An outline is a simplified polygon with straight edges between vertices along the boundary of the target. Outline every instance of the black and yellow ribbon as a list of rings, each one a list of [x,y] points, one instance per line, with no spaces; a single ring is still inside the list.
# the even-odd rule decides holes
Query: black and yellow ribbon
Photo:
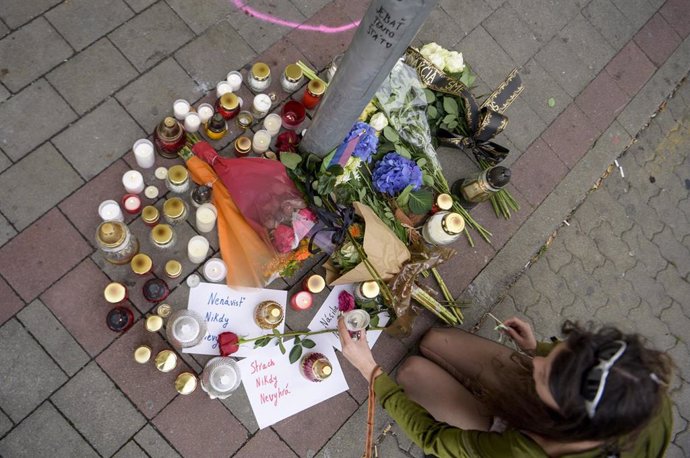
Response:
[[[464,103],[465,110],[464,115],[468,131],[468,136],[461,135],[443,130],[438,130],[437,137],[440,143],[472,151],[477,159],[482,159],[494,165],[502,161],[510,153],[507,148],[490,141],[494,137],[504,130],[508,123],[508,117],[503,114],[524,89],[517,69],[513,69],[505,79],[487,98],[481,106],[465,84],[440,70],[413,48],[408,48],[405,55],[405,62],[416,70],[421,82],[432,90],[460,97]]]

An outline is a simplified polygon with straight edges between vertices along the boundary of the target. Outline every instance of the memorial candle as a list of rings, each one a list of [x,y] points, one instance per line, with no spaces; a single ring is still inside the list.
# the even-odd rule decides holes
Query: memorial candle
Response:
[[[140,194],[144,189],[144,182],[142,174],[139,172],[134,170],[130,170],[123,175],[122,182],[128,194]]]
[[[263,122],[264,129],[268,132],[269,135],[274,136],[278,134],[280,130],[282,121],[280,115],[274,113],[271,114],[267,115]]]
[[[135,194],[126,194],[122,200],[122,204],[126,211],[130,214],[137,214],[141,210],[142,204],[141,199]]]
[[[252,147],[253,151],[257,154],[261,154],[268,150],[271,140],[271,135],[265,130],[259,130],[254,134],[252,142]]]
[[[102,202],[99,206],[98,211],[99,215],[103,221],[109,221],[113,220],[123,222],[124,220],[124,216],[118,203],[114,200],[107,200]]]
[[[215,225],[217,217],[217,210],[214,205],[209,203],[200,205],[196,212],[196,227],[199,232],[203,233],[207,233],[212,231]]]
[[[189,240],[187,250],[188,257],[191,262],[197,264],[201,263],[207,257],[210,245],[208,240],[202,236],[194,236]]]
[[[217,258],[212,258],[205,263],[203,270],[203,274],[206,279],[210,282],[218,283],[223,281],[227,274],[227,268],[225,264],[221,259]]]
[[[214,109],[212,105],[207,103],[203,103],[198,106],[197,111],[200,118],[201,123],[204,124],[210,120],[214,113]]]
[[[232,90],[232,86],[226,81],[222,81],[217,84],[216,89],[216,97],[219,98],[223,95],[229,93],[233,92]]]
[[[227,74],[226,80],[229,84],[233,92],[239,91],[241,86],[242,80],[243,79],[241,73],[237,71],[232,71]]]
[[[132,148],[135,159],[137,164],[140,168],[145,169],[152,167],[154,164],[154,145],[150,140],[146,139],[139,139],[134,143]]]
[[[194,133],[198,131],[200,127],[201,123],[201,119],[198,113],[190,112],[185,116],[184,121],[184,130],[190,133]]]
[[[174,115],[177,120],[184,121],[185,117],[190,111],[191,106],[190,106],[189,102],[183,99],[177,99],[173,104],[173,109]]]
[[[313,297],[311,293],[307,291],[301,291],[292,296],[290,303],[291,307],[295,310],[300,311],[305,310],[311,307],[313,303]]]

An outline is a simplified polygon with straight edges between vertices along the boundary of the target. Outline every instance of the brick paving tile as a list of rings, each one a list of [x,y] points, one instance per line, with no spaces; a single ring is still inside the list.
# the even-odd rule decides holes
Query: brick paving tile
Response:
[[[3,299],[2,307],[0,307],[0,325],[7,321],[24,307],[24,303],[14,292],[4,279],[0,278],[0,295]]]
[[[495,250],[500,250],[519,228],[525,220],[529,217],[533,210],[533,206],[530,200],[515,188],[516,183],[509,184],[507,189],[520,205],[520,209],[516,212],[512,210],[510,219],[506,219],[501,216],[497,217],[490,203],[481,204],[472,211],[472,216],[484,226],[488,230],[492,233],[491,243]],[[518,172],[516,165],[511,168],[514,178]],[[541,177],[537,181],[541,181],[542,175],[538,174],[535,175]]]
[[[6,169],[12,165],[11,161],[5,154],[0,151],[0,172],[4,171]]]
[[[17,234],[16,230],[13,228],[9,222],[4,216],[0,215],[0,248],[9,240]]]
[[[8,90],[3,86],[0,83],[0,101],[3,101],[9,98],[10,94]]]
[[[46,17],[74,48],[79,51],[131,18],[134,14],[122,0],[74,0],[69,2],[65,2],[46,13]]]
[[[95,457],[99,456],[93,449],[61,415],[51,403],[45,402],[16,428],[0,442],[0,453],[4,456],[48,456],[57,458],[86,457]]]
[[[480,0],[473,0],[461,3],[453,0],[440,0],[438,4],[455,22],[459,24],[461,29],[466,33],[470,33],[489,16],[493,13],[493,10],[487,2]]]
[[[470,230],[475,246],[473,247],[468,246],[466,238],[462,237],[452,246],[458,250],[459,254],[440,266],[438,270],[445,282],[453,297],[457,298],[466,288],[476,276],[487,264],[492,259],[496,253],[495,249],[488,243],[483,240],[479,234],[474,231]]]
[[[103,290],[110,281],[90,259],[86,259],[42,295],[41,300],[48,307],[89,354],[93,356],[99,353],[119,335],[108,329],[105,322],[106,316],[111,307],[105,300],[103,296]],[[136,310],[132,309],[136,318],[138,314]],[[132,307],[127,302],[126,307]]]
[[[567,0],[554,0],[550,1],[536,0],[509,0],[509,2],[536,34],[541,37],[544,42],[547,42],[575,16],[576,16],[580,8],[575,2]]]
[[[618,9],[610,0],[592,0],[581,12],[589,21],[606,39],[611,46],[617,50],[621,49],[629,40],[637,30]]]
[[[623,92],[612,77],[606,72],[601,72],[582,92],[575,100],[575,102],[591,121],[602,130],[605,130],[621,111],[622,111],[629,100],[628,96]]]
[[[7,432],[11,430],[13,426],[13,424],[9,417],[0,411],[0,437],[4,436]],[[3,442],[0,442],[0,447],[2,443]]]
[[[174,446],[185,457],[197,456],[202,449],[205,457],[225,457],[237,451],[247,439],[247,432],[242,426],[218,400],[212,400],[198,387],[193,394],[185,396],[180,395],[171,403],[154,419],[153,423],[158,429]]]
[[[606,72],[610,74],[622,90],[630,96],[634,96],[644,85],[656,70],[655,66],[635,43],[634,41],[630,41],[605,67]]]
[[[616,52],[606,40],[589,22],[582,14],[579,14],[557,35],[565,41],[570,49],[596,74],[601,70]]]
[[[284,36],[305,55],[317,70],[323,69],[335,56],[345,52],[355,33],[355,29],[328,35],[312,31],[296,29]],[[312,25],[341,26],[347,16],[348,6],[332,3],[327,5],[304,22],[303,24]]]
[[[147,458],[148,456],[135,441],[130,441],[115,454],[112,458]]]
[[[482,80],[488,84],[491,90],[501,83],[513,68],[515,64],[511,58],[487,32],[484,27],[478,26],[468,35],[462,39],[457,47],[463,54],[464,58],[476,73],[480,75]]]
[[[636,30],[640,29],[649,19],[655,12],[658,9],[647,0],[611,0],[621,12],[631,23]]]
[[[275,43],[281,41],[282,37],[291,31],[295,27],[289,26],[282,26],[262,19],[240,9],[232,7],[227,20],[251,48],[257,53],[261,53]],[[256,0],[251,3],[252,9],[294,24],[300,24],[307,18],[290,1],[278,2],[273,2],[269,0]]]
[[[353,21],[360,21],[363,17],[366,11],[371,3],[369,0],[334,0],[333,3],[338,7],[343,9],[348,17]],[[305,15],[308,16],[313,15],[314,9],[312,9],[311,13]],[[326,5],[318,11],[328,8],[328,5]],[[343,16],[344,19],[347,16]]]
[[[82,114],[91,109],[126,83],[135,78],[138,74],[134,68],[112,44],[108,39],[103,38],[98,41],[49,73],[46,77],[50,82],[78,113]]]
[[[234,6],[226,0],[211,0],[193,4],[184,0],[170,0],[167,3],[185,22],[196,34],[201,34],[209,27],[217,23],[233,10]]]
[[[330,0],[290,0],[291,3],[297,7],[302,14],[306,17],[310,16],[322,8],[330,2]]]
[[[133,145],[133,139],[145,136],[144,132],[119,104],[115,99],[109,98],[106,102],[85,116],[53,139],[54,144],[70,162],[79,173],[88,180],[94,177],[120,157]]]
[[[19,160],[27,153],[32,150],[66,126],[76,118],[75,114],[54,89],[50,87],[46,81],[41,79],[0,105],[0,145],[9,158],[15,161]],[[32,129],[27,129],[27,120],[25,115],[27,107],[51,106],[51,116],[34,116],[31,121]]]
[[[295,415],[279,422],[272,427],[285,442],[300,456],[306,456],[319,450],[328,440],[356,410],[359,405],[346,393],[342,393]],[[309,434],[305,435],[306,430]]]
[[[530,59],[519,72],[525,88],[520,97],[526,101],[529,105],[548,126],[569,104],[572,100],[571,96],[567,94],[548,72],[538,63],[534,59]],[[555,103],[553,107],[549,106],[549,99],[553,99]]]
[[[112,41],[134,65],[140,71],[150,68],[193,37],[195,36],[187,26],[165,2],[159,2],[123,25],[108,36]]]
[[[518,122],[509,123],[508,126],[504,132],[506,136],[515,147],[520,151],[524,151],[540,136],[547,126],[537,113],[528,104],[525,99],[517,98],[506,111],[506,115]]]
[[[220,401],[232,414],[236,418],[241,422],[244,427],[248,430],[249,434],[253,434],[259,430],[259,427],[245,389],[243,388],[236,391],[230,396],[227,398]],[[206,357],[209,355],[194,355],[198,361],[201,357]]]
[[[271,429],[264,429],[252,437],[234,456],[236,458],[249,458],[273,456],[278,456],[288,458],[297,456]]]
[[[3,8],[0,12],[0,18],[10,27],[14,29],[36,17],[60,2],[60,0],[37,0],[30,2],[24,2],[20,0],[6,0],[3,4]]]
[[[0,272],[26,302],[31,301],[50,285],[80,262],[90,251],[90,247],[74,229],[57,209],[53,209],[0,249]]]
[[[153,458],[172,458],[179,457],[179,455],[149,423],[137,433],[134,438],[138,445],[145,450],[147,454]]]
[[[663,5],[659,12],[675,31],[683,39],[690,35],[690,6],[686,0],[668,0]]]
[[[402,359],[406,355],[408,348],[400,342],[399,338],[392,337],[385,333],[382,333],[376,343],[372,351],[376,360],[381,366],[385,370],[390,372]]]
[[[166,373],[159,372],[154,364],[153,359],[158,352],[165,349],[171,349],[170,345],[162,339],[159,334],[147,331],[144,326],[144,320],[141,320],[100,354],[96,360],[101,367],[147,418],[151,419],[173,399],[177,394],[174,386],[174,382],[178,374],[190,370],[184,363],[178,360],[178,365],[173,371]],[[148,345],[152,350],[152,360],[145,364],[137,363],[133,357],[134,350],[141,345]]]
[[[264,62],[270,66],[272,70],[272,81],[270,86],[265,92],[269,93],[272,92],[276,94],[276,100],[273,102],[274,106],[278,105],[290,96],[290,93],[284,91],[281,86],[280,81],[285,68],[289,64],[301,61],[313,68],[313,64],[301,53],[297,47],[287,40],[280,40],[256,57],[256,61]],[[301,93],[302,88],[295,93]],[[245,74],[249,70],[245,70]]]
[[[602,130],[601,128],[592,124],[577,106],[571,104],[549,127],[543,134],[542,138],[563,162],[571,169],[587,151]]]
[[[420,29],[410,45],[419,49],[423,44],[434,42],[447,49],[454,49],[458,42],[466,33],[461,28],[459,24],[452,19],[448,13],[438,4],[431,12],[429,16]],[[446,33],[451,29],[454,33]]]
[[[656,13],[634,37],[634,41],[656,66],[661,66],[673,52],[681,41],[681,39],[675,31],[668,24],[661,14]]]
[[[70,377],[89,362],[90,358],[69,333],[40,300],[35,300],[17,315],[18,318],[41,345]]]
[[[3,70],[0,74],[0,81],[9,88],[12,92],[16,92],[71,55],[72,51],[68,45],[43,17],[39,18],[24,26],[0,40],[0,60],[3,64]]]
[[[9,33],[9,30],[7,26],[1,21],[0,22],[0,39]]]
[[[128,441],[147,422],[144,418],[98,367],[96,363],[92,362],[82,370],[52,396],[51,400],[56,406],[96,449],[100,454],[108,456],[112,455]]]
[[[581,91],[593,78],[595,74],[575,53],[561,38],[556,37],[545,46],[535,55],[535,59],[559,84],[571,97],[577,96]]]
[[[540,38],[534,33],[530,29],[511,5],[507,1],[489,17],[482,24],[487,31],[509,55],[517,65],[523,65],[536,53],[543,44]],[[444,28],[438,32],[443,33],[446,29]]]
[[[66,381],[67,377],[23,327],[15,320],[10,320],[0,328],[0,363],[3,368],[3,372],[0,376],[0,407],[16,422],[20,421],[47,398],[56,389]]]

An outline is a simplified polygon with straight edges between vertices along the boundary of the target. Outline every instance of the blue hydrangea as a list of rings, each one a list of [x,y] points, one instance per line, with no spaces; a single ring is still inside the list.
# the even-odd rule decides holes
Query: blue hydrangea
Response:
[[[354,156],[368,162],[371,160],[371,156],[377,151],[379,140],[375,130],[369,124],[362,122],[356,122],[344,141],[344,143],[349,141],[355,137],[360,131],[364,130],[365,133],[354,150],[353,155]]]
[[[376,164],[372,173],[372,179],[374,187],[377,191],[393,196],[397,195],[405,189],[409,185],[413,185],[413,190],[418,190],[421,186],[423,182],[422,177],[422,172],[418,165],[413,161],[405,158],[394,152],[389,152]]]

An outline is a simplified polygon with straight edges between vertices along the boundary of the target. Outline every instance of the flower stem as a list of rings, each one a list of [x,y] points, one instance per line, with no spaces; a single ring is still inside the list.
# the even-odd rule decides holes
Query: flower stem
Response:
[[[293,337],[303,335],[314,335],[327,333],[332,332],[338,332],[338,329],[323,329],[325,330],[311,331],[293,331],[285,333],[279,334],[268,334],[256,337],[248,338],[243,337],[238,339],[238,344],[242,344],[252,342],[260,339],[269,338],[278,338]]]

